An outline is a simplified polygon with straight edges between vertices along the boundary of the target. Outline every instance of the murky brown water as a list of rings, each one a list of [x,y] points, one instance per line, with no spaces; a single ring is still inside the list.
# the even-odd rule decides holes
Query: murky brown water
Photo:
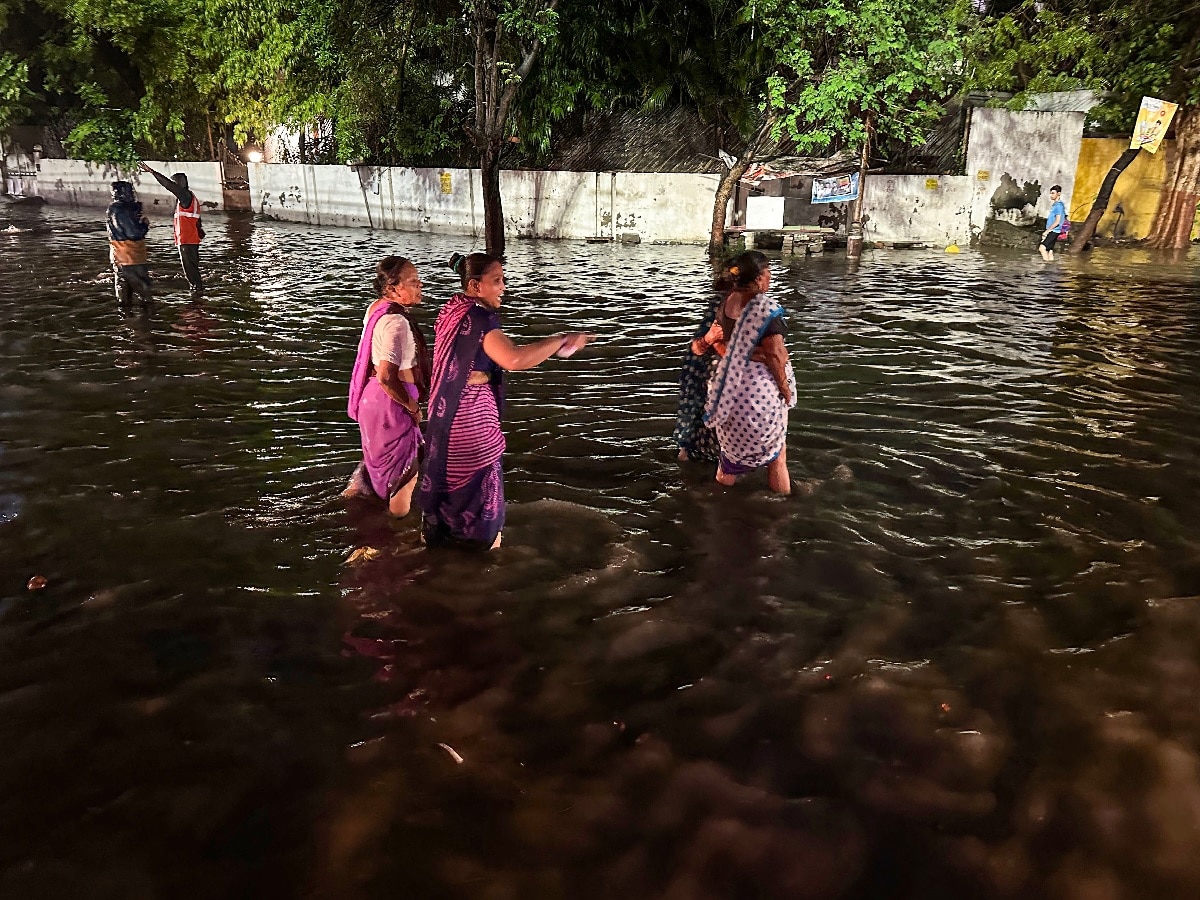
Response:
[[[842,259],[784,261],[777,273],[801,395],[788,443],[796,497],[771,498],[760,478],[725,492],[704,466],[678,466],[670,444],[679,353],[706,303],[706,268],[698,248],[513,243],[506,327],[526,338],[571,326],[602,333],[593,353],[511,377],[505,548],[488,558],[420,550],[413,521],[390,524],[380,510],[337,497],[357,457],[357,434],[344,412],[344,389],[375,260],[391,251],[415,256],[428,283],[427,325],[453,284],[441,261],[463,241],[212,218],[204,251],[210,293],[192,304],[161,227],[153,231],[160,301],[150,315],[120,316],[111,297],[99,214],[0,211],[0,222],[34,229],[0,238],[0,898],[186,898],[992,898],[1179,898],[1200,893],[1200,338],[1196,262],[1164,267],[1136,252],[1042,265],[1035,255],[877,253],[851,274]]]

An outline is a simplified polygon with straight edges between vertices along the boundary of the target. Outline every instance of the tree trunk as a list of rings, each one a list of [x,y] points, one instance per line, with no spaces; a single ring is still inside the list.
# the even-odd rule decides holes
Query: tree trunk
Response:
[[[479,155],[484,205],[484,228],[487,253],[502,256],[505,248],[504,224],[500,186],[501,150],[505,144],[508,115],[520,87],[528,77],[539,55],[542,45],[541,38],[535,37],[529,42],[519,37],[514,41],[520,48],[521,62],[517,65],[505,60],[506,35],[507,19],[500,15],[500,6],[481,0],[472,0],[470,6],[475,43],[473,74],[475,99],[474,122],[465,127]],[[545,0],[541,10],[530,10],[534,17],[556,12],[559,0]]]
[[[776,113],[770,113],[760,124],[737,160],[720,182],[714,200],[714,208],[708,250],[710,257],[720,256],[723,252],[727,202],[734,187],[763,148],[772,130],[776,117]]]
[[[1075,254],[1082,252],[1093,237],[1101,219],[1105,213],[1113,190],[1119,177],[1138,155],[1141,149],[1136,148],[1127,148],[1114,163],[1104,179],[1087,217],[1079,229],[1072,234],[1070,243],[1069,252]]]
[[[505,237],[504,222],[500,184],[500,159],[499,148],[490,144],[480,154],[484,218],[485,249],[488,254],[501,257],[505,254]]]
[[[867,114],[860,160],[858,192],[853,204],[847,231],[847,245],[846,252],[847,258],[855,259],[860,258],[864,239],[864,232],[862,218],[865,195],[865,183],[869,167],[871,139],[874,122],[874,112]]]
[[[739,160],[722,178],[716,191],[708,250],[710,257],[717,257],[723,253],[728,201],[736,185],[749,166],[749,160]]]
[[[1169,170],[1147,245],[1156,249],[1180,249],[1187,246],[1194,225],[1197,207],[1200,202],[1200,107],[1180,108],[1175,121],[1176,131],[1174,165]]]

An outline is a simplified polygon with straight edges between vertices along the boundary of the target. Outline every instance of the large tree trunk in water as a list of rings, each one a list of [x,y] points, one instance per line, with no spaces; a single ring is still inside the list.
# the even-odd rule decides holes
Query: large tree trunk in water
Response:
[[[710,257],[720,256],[723,251],[728,201],[736,185],[749,166],[749,160],[739,160],[723,177],[719,184],[715,197],[711,230],[708,250]]]
[[[1186,247],[1190,238],[1200,197],[1200,107],[1181,108],[1176,119],[1175,160],[1173,169],[1169,171],[1148,241],[1149,246],[1156,249],[1178,249]]]
[[[776,114],[771,112],[761,123],[736,161],[720,182],[714,200],[714,209],[708,249],[711,258],[722,254],[724,246],[724,235],[726,219],[726,206],[733,189],[765,144],[775,122]]]
[[[488,254],[499,257],[504,255],[505,247],[505,234],[501,192],[500,187],[500,159],[498,149],[489,145],[481,154],[481,172],[484,209],[484,223],[485,249]]]
[[[1127,148],[1114,163],[1103,181],[1097,196],[1087,217],[1081,226],[1072,236],[1069,252],[1076,254],[1081,252],[1094,235],[1100,221],[1106,211],[1112,192],[1119,177],[1141,151],[1137,148]]]
[[[520,87],[528,76],[540,52],[543,39],[529,35],[509,36],[508,41],[519,46],[521,57],[519,65],[505,59],[507,21],[500,14],[500,5],[482,0],[472,0],[467,6],[471,12],[475,44],[473,72],[475,101],[474,121],[465,128],[479,154],[484,205],[484,224],[486,252],[501,257],[505,248],[504,223],[500,185],[500,152],[506,141],[508,115]],[[540,8],[529,11],[535,19],[556,12],[559,0],[539,0]]]
[[[852,205],[852,210],[847,228],[847,259],[860,259],[864,239],[863,214],[866,180],[869,167],[871,139],[874,123],[874,112],[869,112],[866,119],[860,160],[858,194]]]

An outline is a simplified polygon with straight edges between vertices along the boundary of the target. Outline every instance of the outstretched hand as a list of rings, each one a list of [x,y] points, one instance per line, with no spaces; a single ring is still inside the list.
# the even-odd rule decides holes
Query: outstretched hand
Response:
[[[561,345],[553,354],[564,359],[569,357],[595,339],[596,335],[592,333],[577,332],[564,335]]]
[[[138,161],[138,170],[144,172],[148,173],[152,173],[153,170],[143,161]]]

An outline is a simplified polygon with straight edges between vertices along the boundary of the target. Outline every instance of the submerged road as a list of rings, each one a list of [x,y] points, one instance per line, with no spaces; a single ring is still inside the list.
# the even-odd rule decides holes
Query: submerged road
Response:
[[[841,258],[780,260],[773,290],[786,306],[799,395],[788,438],[794,497],[770,497],[761,475],[724,491],[704,465],[678,465],[671,443],[679,357],[709,297],[701,248],[513,241],[503,321],[518,339],[570,328],[598,332],[592,348],[509,380],[506,529],[503,549],[488,557],[422,551],[413,519],[391,524],[377,508],[338,497],[359,453],[344,393],[376,260],[395,252],[418,262],[428,298],[416,315],[427,328],[455,283],[443,260],[469,242],[438,236],[316,228],[211,216],[202,252],[208,295],[191,301],[163,221],[150,234],[159,301],[149,314],[120,315],[112,298],[101,215],[44,209],[1,214],[0,269],[0,898],[680,898],[1176,898],[1200,894],[1200,267],[1126,251],[1043,264],[1035,253],[870,252],[853,272]]]

